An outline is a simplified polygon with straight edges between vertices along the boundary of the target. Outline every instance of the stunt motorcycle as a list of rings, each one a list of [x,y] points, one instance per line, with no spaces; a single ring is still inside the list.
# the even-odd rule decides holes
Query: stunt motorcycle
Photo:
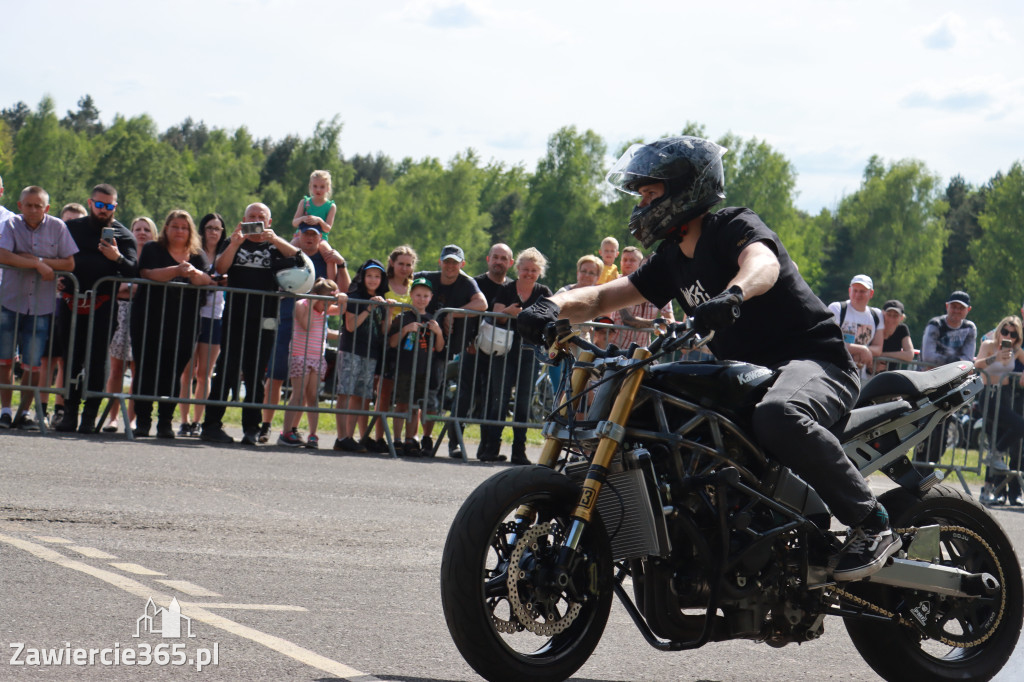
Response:
[[[869,665],[885,680],[988,680],[1004,666],[1021,631],[1024,596],[1020,566],[1009,539],[997,521],[973,499],[942,483],[941,471],[923,475],[913,467],[907,453],[983,388],[971,363],[952,363],[927,372],[895,371],[882,373],[865,385],[855,408],[832,429],[863,476],[880,470],[898,485],[880,497],[904,546],[881,570],[860,581],[836,582],[831,573],[845,540],[845,530],[832,530],[829,510],[815,491],[790,470],[773,461],[751,438],[751,414],[777,375],[768,368],[734,361],[667,361],[674,351],[700,349],[712,338],[675,324],[647,348],[602,350],[579,338],[562,322],[550,356],[567,358],[569,345],[580,348],[563,402],[546,420],[540,464],[503,470],[480,485],[464,502],[447,536],[441,571],[441,597],[447,625],[461,655],[482,677],[493,682],[566,680],[585,663],[601,639],[614,593],[648,644],[662,651],[692,650],[713,642],[745,638],[775,647],[812,641],[823,634],[825,616],[842,617],[854,646]]]

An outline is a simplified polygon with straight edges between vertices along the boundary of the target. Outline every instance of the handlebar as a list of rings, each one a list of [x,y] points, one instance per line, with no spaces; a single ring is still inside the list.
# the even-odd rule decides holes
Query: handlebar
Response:
[[[613,345],[603,349],[579,336],[578,332],[572,328],[568,321],[563,319],[556,322],[554,326],[548,328],[554,340],[548,349],[548,357],[553,360],[567,352],[570,345],[592,353],[596,358],[632,357],[635,344],[623,350]],[[711,331],[702,337],[697,330],[685,322],[673,323],[658,317],[654,324],[664,326],[666,331],[653,341],[648,348],[652,355],[671,353],[685,346],[689,350],[698,350],[707,345],[714,338],[715,332]]]

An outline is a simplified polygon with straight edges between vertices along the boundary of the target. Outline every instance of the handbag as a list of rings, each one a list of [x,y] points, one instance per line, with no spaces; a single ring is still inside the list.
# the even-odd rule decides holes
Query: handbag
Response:
[[[485,318],[481,321],[475,343],[478,350],[488,355],[501,356],[507,353],[512,347],[514,334],[513,330],[498,327]]]

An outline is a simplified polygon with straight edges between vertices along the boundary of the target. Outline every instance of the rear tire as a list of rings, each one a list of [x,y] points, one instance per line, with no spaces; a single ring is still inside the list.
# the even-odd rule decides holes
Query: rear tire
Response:
[[[586,662],[599,641],[608,618],[612,594],[612,566],[609,539],[597,515],[584,532],[579,549],[585,560],[573,576],[574,584],[585,583],[586,600],[574,601],[567,593],[531,583],[532,574],[518,581],[515,597],[507,586],[509,559],[518,549],[508,540],[515,531],[520,539],[528,531],[549,525],[554,531],[542,533],[517,563],[529,573],[534,568],[548,568],[569,525],[581,488],[564,476],[544,467],[526,466],[500,472],[480,485],[463,504],[451,527],[444,550],[441,571],[441,597],[446,620],[453,639],[461,654],[477,673],[491,682],[552,682],[567,679]],[[539,635],[526,629],[515,612],[515,602],[524,603],[531,594],[538,602],[553,591],[556,596],[547,606],[564,627],[559,633]],[[515,512],[525,502],[538,512],[532,525],[515,527]],[[581,608],[572,616],[576,603]],[[546,620],[542,617],[529,624]]]
[[[1021,630],[1024,598],[1020,567],[1012,545],[998,522],[980,505],[954,488],[938,485],[920,498],[903,489],[890,490],[879,498],[888,510],[894,527],[936,525],[964,527],[982,537],[988,548],[971,535],[955,532],[943,532],[941,539],[941,563],[973,572],[989,572],[999,580],[1003,589],[997,594],[973,599],[948,597],[866,582],[852,583],[845,588],[870,602],[891,611],[927,600],[933,617],[939,613],[939,620],[930,624],[934,637],[927,637],[909,626],[848,618],[845,623],[854,645],[871,668],[886,680],[988,680],[1001,670],[1013,652]],[[956,647],[940,642],[939,636],[971,646]]]

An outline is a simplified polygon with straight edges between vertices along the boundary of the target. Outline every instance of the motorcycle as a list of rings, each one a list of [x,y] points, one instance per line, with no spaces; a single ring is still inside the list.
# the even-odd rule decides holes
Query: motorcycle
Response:
[[[540,464],[501,471],[484,482],[465,500],[448,533],[441,569],[442,605],[449,631],[463,658],[490,682],[566,680],[587,661],[602,636],[614,594],[647,642],[660,651],[692,650],[713,642],[745,638],[778,647],[815,640],[823,634],[825,616],[841,617],[858,653],[884,679],[988,680],[1004,666],[1018,640],[1024,611],[1024,587],[1015,551],[1000,524],[969,496],[943,484],[939,470],[925,475],[914,468],[906,454],[950,414],[971,402],[983,386],[971,363],[953,363],[926,372],[896,371],[881,373],[865,385],[854,409],[832,428],[863,475],[880,470],[898,485],[880,497],[904,546],[880,571],[858,582],[836,582],[831,575],[846,532],[831,529],[831,515],[818,494],[791,470],[773,461],[750,436],[751,413],[777,375],[772,369],[735,361],[660,362],[679,350],[699,351],[712,338],[675,324],[647,348],[599,350],[562,326],[551,357],[570,357],[569,344],[580,348],[562,403],[546,419]]]

